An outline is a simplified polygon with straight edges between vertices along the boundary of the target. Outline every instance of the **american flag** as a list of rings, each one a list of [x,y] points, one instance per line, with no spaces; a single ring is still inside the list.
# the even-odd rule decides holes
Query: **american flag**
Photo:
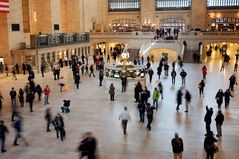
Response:
[[[0,12],[5,13],[9,13],[9,0],[0,0]]]

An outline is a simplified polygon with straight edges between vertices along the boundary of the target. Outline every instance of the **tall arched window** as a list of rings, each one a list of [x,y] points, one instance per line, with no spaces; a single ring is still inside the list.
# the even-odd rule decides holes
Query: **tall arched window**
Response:
[[[191,0],[155,0],[155,9],[159,11],[162,10],[186,10],[191,8]]]
[[[108,0],[108,11],[111,12],[117,12],[132,11],[139,11],[140,9],[140,0]]]
[[[228,8],[228,9],[235,8],[239,8],[239,0],[207,0],[207,6],[209,9],[213,9]]]

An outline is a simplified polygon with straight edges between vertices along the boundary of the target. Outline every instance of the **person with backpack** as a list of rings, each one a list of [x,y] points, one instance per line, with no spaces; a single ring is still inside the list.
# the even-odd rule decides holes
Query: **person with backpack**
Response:
[[[191,95],[189,91],[187,90],[186,89],[185,98],[185,102],[186,108],[185,112],[187,113],[188,112],[188,108],[191,101]]]
[[[154,108],[156,104],[156,110],[158,110],[158,106],[159,92],[158,90],[155,86],[154,90],[152,100],[153,98],[153,104]]]
[[[64,122],[63,118],[60,113],[56,113],[58,114],[56,115],[54,120],[52,122],[53,126],[54,125],[56,132],[57,138],[59,138],[59,133],[60,135],[61,141],[63,141],[65,137],[65,135]]]

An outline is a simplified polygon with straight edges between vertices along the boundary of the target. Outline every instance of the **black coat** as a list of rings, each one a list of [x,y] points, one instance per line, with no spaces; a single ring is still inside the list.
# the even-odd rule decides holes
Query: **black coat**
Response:
[[[216,124],[218,124],[222,125],[224,120],[224,115],[222,114],[217,114],[216,119],[215,117]]]

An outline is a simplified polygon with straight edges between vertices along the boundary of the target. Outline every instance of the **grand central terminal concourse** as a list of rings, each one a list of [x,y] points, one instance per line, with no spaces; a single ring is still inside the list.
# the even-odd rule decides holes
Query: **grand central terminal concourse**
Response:
[[[239,159],[239,89],[238,82],[239,38],[239,0],[0,0],[0,159]]]

